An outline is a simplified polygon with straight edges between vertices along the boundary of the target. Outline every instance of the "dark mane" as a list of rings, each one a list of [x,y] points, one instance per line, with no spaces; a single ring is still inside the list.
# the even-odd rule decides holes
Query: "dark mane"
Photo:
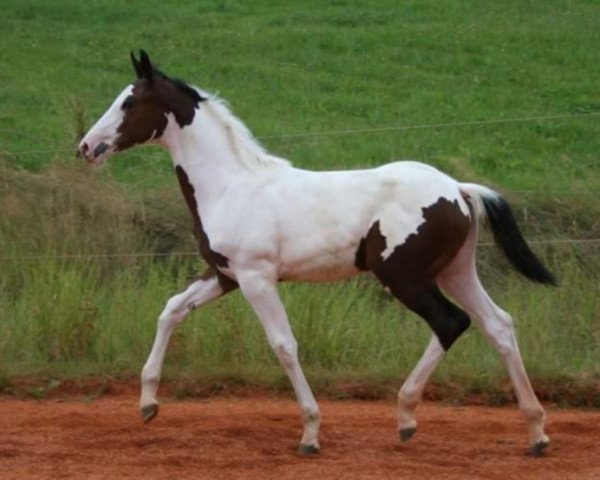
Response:
[[[187,83],[181,79],[173,78],[167,75],[155,67],[154,71],[155,74],[168,81],[175,85],[180,91],[184,93],[188,96],[197,104],[200,102],[207,100],[207,98],[202,97],[198,91]]]

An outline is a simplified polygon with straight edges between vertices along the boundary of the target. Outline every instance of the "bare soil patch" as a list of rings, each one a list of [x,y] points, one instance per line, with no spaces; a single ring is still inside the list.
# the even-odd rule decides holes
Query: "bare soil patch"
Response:
[[[147,426],[142,423],[137,410],[137,394],[128,391],[90,401],[70,399],[22,400],[14,398],[0,398],[0,479],[85,478],[148,478],[152,479],[183,478],[269,478],[286,479],[321,478],[409,478],[570,479],[600,478],[600,412],[549,408],[548,432],[553,442],[546,457],[537,459],[528,456],[526,427],[516,407],[446,406],[429,402],[419,408],[419,431],[409,443],[399,444],[395,419],[396,406],[393,401],[320,401],[323,415],[321,439],[323,449],[320,455],[308,458],[296,454],[301,428],[296,402],[267,393],[255,393],[242,397],[225,396],[164,402],[158,417]]]

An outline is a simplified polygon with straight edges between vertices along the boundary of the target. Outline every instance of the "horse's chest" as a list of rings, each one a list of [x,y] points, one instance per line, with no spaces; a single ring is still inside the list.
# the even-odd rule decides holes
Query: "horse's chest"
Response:
[[[203,228],[202,224],[199,220],[194,226],[194,232],[198,242],[200,254],[209,265],[215,269],[224,268],[228,267],[229,262],[226,256],[211,248],[210,240]]]
[[[203,222],[200,217],[193,187],[190,183],[187,175],[185,171],[181,166],[176,166],[176,172],[184,198],[192,216],[194,234],[198,242],[200,253],[203,258],[219,278],[221,285],[225,288],[229,289],[233,287],[235,282],[222,274],[223,269],[227,269],[229,265],[229,259],[224,255],[211,247],[211,242],[204,228]]]

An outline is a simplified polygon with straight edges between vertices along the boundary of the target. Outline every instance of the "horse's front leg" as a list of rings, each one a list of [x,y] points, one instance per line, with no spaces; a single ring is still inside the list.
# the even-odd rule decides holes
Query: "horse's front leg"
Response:
[[[185,291],[170,298],[158,320],[156,336],[151,352],[142,370],[141,379],[142,386],[140,404],[141,415],[146,423],[157,415],[159,406],[156,395],[159,384],[162,366],[169,340],[174,329],[186,316],[190,311],[226,293],[215,274],[209,274],[191,284]]]
[[[299,454],[313,454],[318,453],[320,448],[318,440],[320,417],[319,409],[299,363],[297,351],[297,343],[291,330],[285,309],[279,297],[275,283],[259,273],[250,273],[243,275],[238,275],[238,281],[243,294],[255,311],[265,330],[269,342],[285,370],[293,386],[301,411],[304,428],[302,438],[298,450]]]

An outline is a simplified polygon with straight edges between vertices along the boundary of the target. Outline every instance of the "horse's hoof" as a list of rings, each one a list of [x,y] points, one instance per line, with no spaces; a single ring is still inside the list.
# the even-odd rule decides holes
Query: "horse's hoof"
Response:
[[[412,427],[408,428],[402,429],[400,431],[400,438],[401,442],[406,442],[410,440],[415,433],[416,431],[416,427]]]
[[[146,405],[142,407],[141,408],[141,413],[144,423],[148,423],[150,421],[157,415],[159,410],[159,406],[156,402],[152,404]]]
[[[319,453],[320,452],[320,448],[314,445],[306,444],[301,443],[298,448],[298,453],[301,455],[314,455]]]
[[[543,440],[536,443],[531,447],[530,452],[533,457],[538,458],[544,455],[545,452],[550,443],[548,440]]]

